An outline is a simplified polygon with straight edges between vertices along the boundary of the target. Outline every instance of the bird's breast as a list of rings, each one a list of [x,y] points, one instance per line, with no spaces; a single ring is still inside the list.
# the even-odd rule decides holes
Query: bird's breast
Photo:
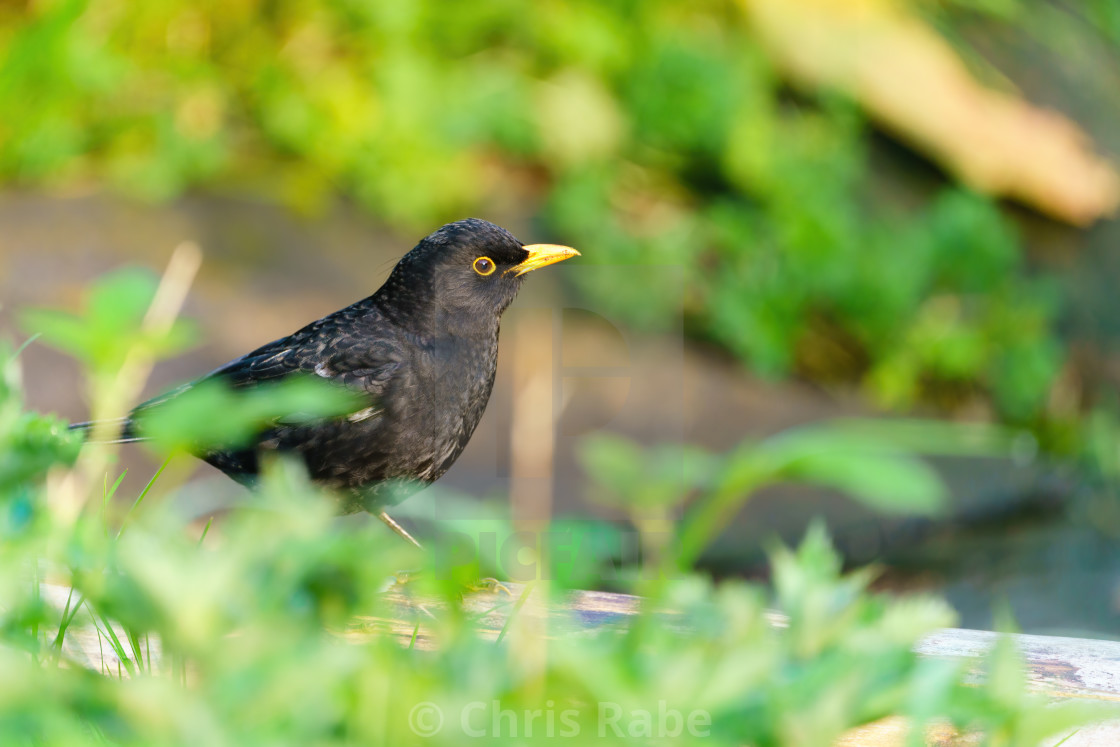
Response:
[[[391,415],[398,445],[410,476],[425,481],[433,481],[446,472],[462,452],[482,417],[492,390],[496,370],[497,336],[490,340],[454,340],[431,346],[413,363],[411,380],[407,384],[408,391],[391,398],[400,405]]]

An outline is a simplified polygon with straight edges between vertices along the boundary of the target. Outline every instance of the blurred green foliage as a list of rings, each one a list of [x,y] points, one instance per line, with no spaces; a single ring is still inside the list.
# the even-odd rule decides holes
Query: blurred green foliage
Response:
[[[695,447],[666,445],[648,450],[618,435],[594,434],[581,441],[578,454],[585,470],[599,487],[592,495],[608,505],[624,508],[639,531],[650,517],[668,518],[687,499],[692,499],[665,561],[680,569],[691,568],[704,548],[727,527],[748,496],[772,484],[793,482],[816,485],[842,492],[877,512],[901,514],[936,515],[945,509],[946,494],[938,474],[918,455],[1006,457],[1031,453],[1037,444],[1029,434],[995,426],[977,425],[968,426],[917,420],[842,420],[823,425],[793,429],[759,442],[750,439],[724,455],[710,454]]]
[[[0,442],[0,501],[16,512],[26,511],[30,494],[39,487],[48,469],[55,464],[70,465],[76,459],[82,440],[68,433],[65,423],[55,416],[27,412],[23,410],[20,382],[13,352],[0,341]],[[0,514],[8,513],[0,509]]]
[[[196,329],[190,324],[181,320],[176,321],[168,332],[158,333],[144,329],[142,322],[156,292],[156,279],[151,273],[134,269],[126,269],[101,279],[86,296],[84,306],[79,314],[57,309],[29,309],[22,314],[23,326],[32,330],[44,342],[62,350],[78,359],[96,376],[115,376],[131,354],[141,353],[146,357],[166,358],[187,350],[196,340]]]
[[[369,402],[349,391],[312,376],[292,376],[277,384],[256,387],[251,390],[239,392],[217,381],[206,381],[174,391],[158,399],[158,408],[138,413],[137,433],[151,439],[161,449],[190,451],[210,446],[241,447],[251,442],[254,436],[267,426],[279,423],[294,424],[353,413]]]
[[[136,8],[104,0],[54,0],[0,8],[0,179],[16,184],[55,185],[105,181],[145,198],[166,199],[194,186],[261,193],[310,211],[342,193],[395,225],[419,233],[444,220],[527,196],[562,238],[583,248],[585,262],[653,266],[685,283],[688,330],[718,343],[764,374],[861,383],[878,403],[898,409],[929,401],[946,408],[982,401],[1009,421],[1037,423],[1048,418],[1048,397],[1067,354],[1052,330],[1062,301],[1050,284],[1026,272],[1016,231],[989,200],[948,185],[928,203],[906,204],[881,191],[868,162],[870,130],[854,103],[827,94],[810,101],[789,96],[732,0],[710,0],[685,6],[669,2],[489,4],[312,2],[158,3]],[[657,271],[624,287],[594,272],[572,275],[606,312],[649,328],[679,320],[680,310],[656,305]],[[915,3],[939,21],[954,12],[984,14],[995,23],[1029,23],[1021,2]],[[1094,2],[1084,12],[1115,40],[1116,15],[1109,2]]]

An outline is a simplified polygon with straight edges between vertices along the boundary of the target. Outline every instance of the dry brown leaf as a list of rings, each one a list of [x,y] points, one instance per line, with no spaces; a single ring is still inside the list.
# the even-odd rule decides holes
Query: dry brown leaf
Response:
[[[1113,213],[1120,204],[1120,176],[1111,162],[1093,152],[1088,137],[1077,125],[1059,113],[1040,109],[1013,95],[985,87],[974,79],[956,53],[937,33],[894,0],[742,0],[757,33],[783,71],[799,86],[840,89],[857,99],[872,117],[978,191],[1016,199],[1054,217],[1081,226]]]

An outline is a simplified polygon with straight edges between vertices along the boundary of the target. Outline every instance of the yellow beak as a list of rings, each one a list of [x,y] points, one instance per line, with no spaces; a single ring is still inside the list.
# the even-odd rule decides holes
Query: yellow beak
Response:
[[[536,269],[560,262],[581,254],[576,250],[566,246],[546,244],[535,244],[522,247],[530,254],[527,259],[511,268],[506,272],[514,272],[516,277]]]

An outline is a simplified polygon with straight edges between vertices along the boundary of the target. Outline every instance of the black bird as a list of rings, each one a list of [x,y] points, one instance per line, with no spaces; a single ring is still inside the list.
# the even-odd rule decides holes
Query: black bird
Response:
[[[416,489],[440,478],[463,451],[487,405],[495,379],[500,318],[515,297],[527,272],[579,255],[575,249],[545,244],[525,246],[506,230],[484,220],[468,219],[446,225],[429,235],[400,260],[384,284],[374,294],[230,362],[182,389],[140,405],[124,423],[123,440],[142,440],[142,425],[137,417],[202,381],[217,380],[240,389],[298,374],[315,375],[357,391],[371,404],[344,417],[301,423],[270,425],[247,448],[206,450],[197,455],[239,482],[251,484],[257,476],[262,449],[300,454],[313,481],[348,494],[343,511],[368,510],[412,543],[418,544],[384,512]],[[82,423],[71,427],[87,429],[93,424]]]

